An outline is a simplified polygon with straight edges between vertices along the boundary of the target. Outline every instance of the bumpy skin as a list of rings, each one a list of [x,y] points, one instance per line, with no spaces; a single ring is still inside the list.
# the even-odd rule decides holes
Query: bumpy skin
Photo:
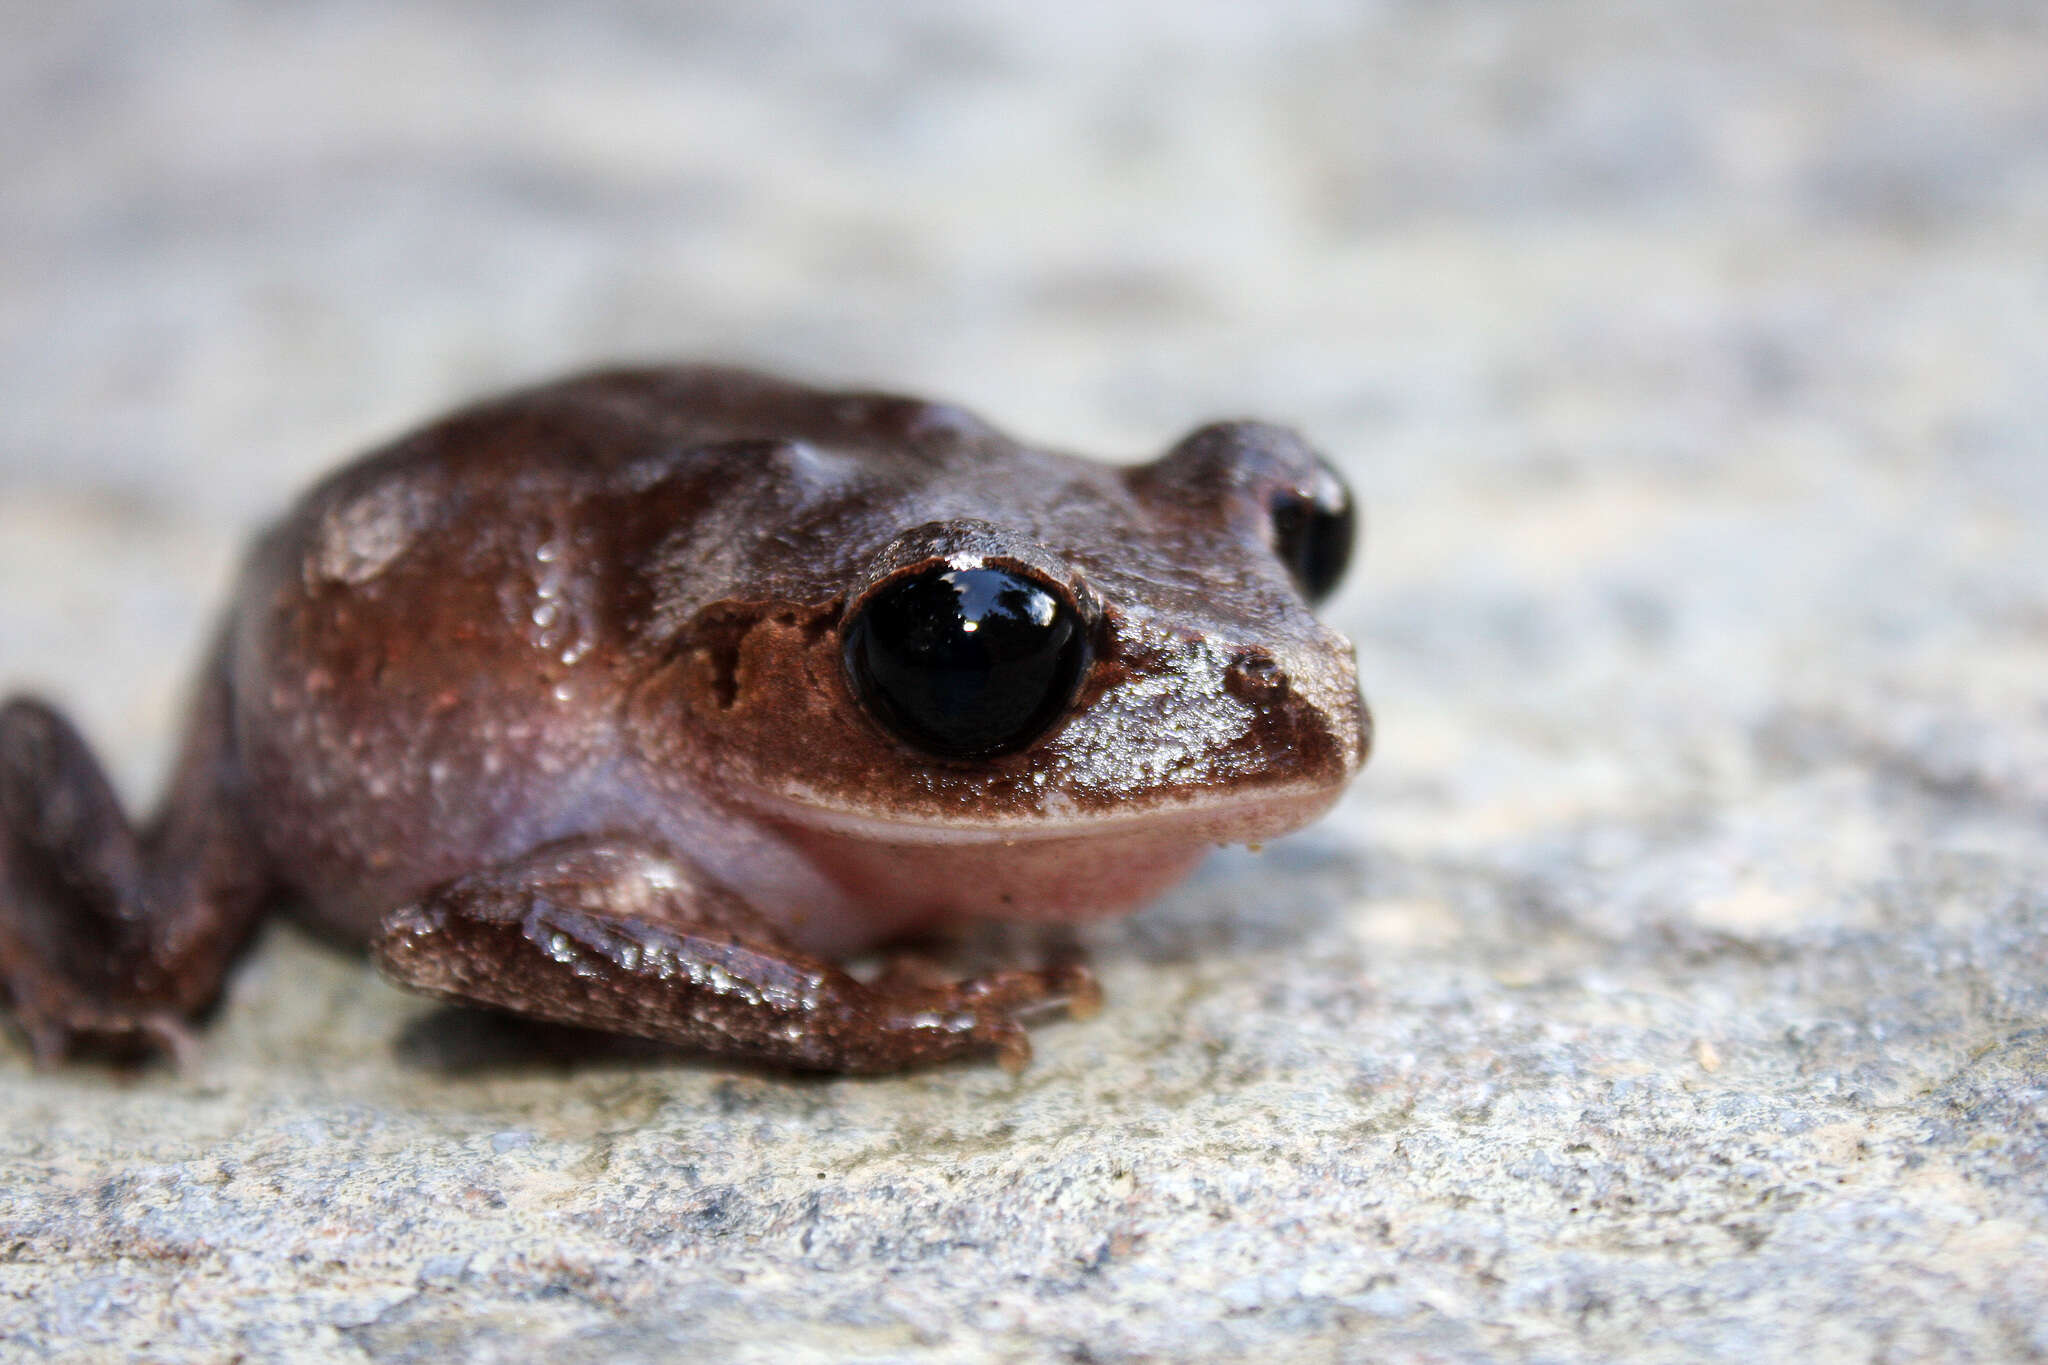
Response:
[[[835,958],[964,916],[1066,919],[1130,908],[1179,878],[1211,844],[1274,837],[1321,812],[1364,761],[1371,736],[1347,642],[1314,620],[1273,550],[1272,498],[1313,478],[1315,455],[1289,431],[1250,422],[1203,427],[1152,464],[1122,469],[1021,446],[960,410],[887,395],[816,391],[735,370],[605,372],[523,392],[455,414],[347,467],[319,486],[255,548],[222,631],[161,816],[133,830],[83,742],[48,706],[18,699],[0,713],[0,982],[41,1058],[57,1059],[82,1037],[178,1044],[263,909],[286,902],[334,933],[368,943],[388,974],[430,993],[775,1064],[828,1070],[887,1071],[985,1049],[1022,1061],[1021,1012],[1093,999],[1086,972],[1072,964],[942,985],[899,970],[865,985],[830,965]],[[841,623],[878,584],[936,560],[1026,570],[1070,595],[1090,628],[1091,664],[1067,714],[1030,747],[994,759],[938,760],[892,738],[862,711],[841,669]]]

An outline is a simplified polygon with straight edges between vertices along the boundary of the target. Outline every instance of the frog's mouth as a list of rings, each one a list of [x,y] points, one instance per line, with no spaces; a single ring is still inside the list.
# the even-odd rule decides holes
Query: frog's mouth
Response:
[[[1292,832],[1322,815],[1342,794],[1344,782],[1302,780],[1228,792],[1210,788],[1084,803],[1056,792],[1028,802],[1012,798],[983,811],[955,812],[924,806],[894,810],[874,807],[851,808],[804,790],[753,799],[763,813],[785,829],[886,846],[1013,846],[1029,844],[1168,840],[1204,846],[1259,843]]]

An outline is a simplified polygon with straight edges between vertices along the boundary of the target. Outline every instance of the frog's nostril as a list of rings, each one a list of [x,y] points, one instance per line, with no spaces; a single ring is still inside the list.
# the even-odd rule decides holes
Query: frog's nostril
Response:
[[[1322,671],[1313,660],[1276,652],[1258,645],[1233,646],[1224,657],[1220,690],[1250,710],[1241,741],[1262,756],[1274,770],[1312,779],[1321,775],[1340,782],[1363,763],[1371,745],[1371,719],[1347,670]]]
[[[1235,651],[1224,668],[1224,685],[1227,692],[1241,700],[1253,703],[1270,700],[1286,692],[1289,679],[1275,658],[1265,650],[1253,647]]]

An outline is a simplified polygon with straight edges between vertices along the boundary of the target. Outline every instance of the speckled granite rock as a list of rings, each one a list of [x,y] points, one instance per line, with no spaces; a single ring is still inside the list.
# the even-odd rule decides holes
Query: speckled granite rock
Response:
[[[1138,455],[1219,411],[1297,421],[1336,451],[1372,504],[1374,543],[1335,612],[1359,640],[1383,745],[1356,796],[1322,827],[1264,852],[1222,855],[1185,893],[1092,937],[1112,1003],[1095,1021],[1049,1025],[1023,1078],[972,1067],[879,1082],[795,1081],[625,1054],[434,1010],[284,927],[258,945],[191,1075],[32,1074],[17,1043],[0,1050],[0,1359],[488,1361],[1132,1359],[2000,1359],[2048,1357],[2048,252],[2048,30],[2025,3],[1693,7],[996,4],[388,7],[18,6],[0,50],[0,676],[65,698],[138,796],[162,773],[181,688],[234,553],[252,525],[337,455],[464,395],[615,355],[716,356],[954,396],[1029,435]]]

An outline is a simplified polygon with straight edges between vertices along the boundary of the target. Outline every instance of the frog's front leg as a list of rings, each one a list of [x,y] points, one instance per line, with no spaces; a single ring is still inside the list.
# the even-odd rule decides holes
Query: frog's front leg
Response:
[[[1029,1060],[1029,1042],[1017,1015],[1060,1006],[1087,1007],[1096,995],[1090,974],[1076,964],[1045,971],[1010,971],[946,985],[886,980],[868,984],[791,946],[760,913],[680,859],[629,840],[574,839],[540,848],[524,858],[453,881],[386,918],[373,948],[379,967],[401,984],[432,995],[556,1022],[649,1038],[735,1059],[800,1069],[857,1073],[891,1072],[990,1050],[1011,1070]]]

